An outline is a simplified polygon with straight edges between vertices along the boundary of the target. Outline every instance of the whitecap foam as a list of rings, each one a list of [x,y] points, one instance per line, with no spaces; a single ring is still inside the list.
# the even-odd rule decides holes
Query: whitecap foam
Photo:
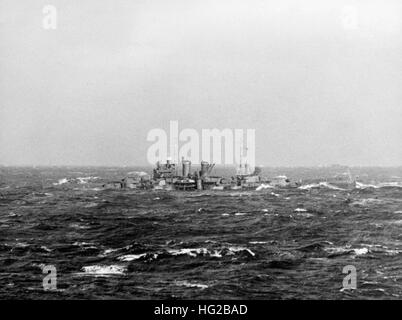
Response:
[[[360,182],[356,182],[355,184],[355,188],[359,189],[374,188],[378,188],[378,186],[371,184],[365,184]]]
[[[255,256],[255,253],[253,252],[249,249],[245,247],[230,247],[228,248],[230,252],[235,253],[239,252],[244,251],[248,252],[250,255]]]
[[[313,184],[311,184],[303,185],[299,187],[298,188],[302,190],[308,190],[314,188],[318,188],[319,186],[319,184],[315,183]]]
[[[95,207],[99,204],[92,202],[90,203],[89,203],[84,206],[86,208],[90,208]]]
[[[61,185],[69,182],[70,181],[66,178],[62,178],[64,179],[59,179],[57,183],[53,183],[53,185]]]
[[[71,245],[82,247],[95,247],[95,244],[91,242],[75,242]]]
[[[118,265],[93,265],[91,266],[84,266],[81,270],[87,275],[106,276],[113,275],[121,275],[125,273],[126,269],[126,267]]]
[[[352,205],[362,206],[366,206],[372,204],[379,204],[383,202],[382,200],[373,198],[366,198],[364,199],[358,200],[353,202]]]
[[[277,213],[265,213],[264,216],[279,216],[279,214]]]
[[[298,188],[302,190],[309,190],[315,188],[326,188],[334,190],[346,190],[341,188],[340,188],[330,184],[329,183],[324,181],[324,182],[315,183],[306,185],[303,185],[299,187]]]
[[[208,250],[205,248],[184,248],[182,249],[172,249],[168,250],[168,253],[175,256],[180,255],[188,255],[194,257],[195,257],[200,254],[208,254]]]
[[[361,248],[351,248],[347,246],[345,247],[333,247],[325,248],[324,250],[330,254],[347,254],[351,253],[357,255],[364,255],[370,252],[368,248],[365,247]]]
[[[78,182],[78,183],[83,184],[89,183],[88,182],[90,178],[79,177],[77,178]]]
[[[222,256],[221,251],[217,250],[215,250],[211,253],[210,254],[211,257],[221,258]]]
[[[51,252],[52,250],[45,246],[41,246],[40,248],[47,252]]]
[[[131,246],[133,245],[127,245],[127,246],[120,248],[110,248],[103,251],[104,252],[99,255],[103,257],[108,255],[114,252],[115,252],[123,250],[128,250],[133,247]]]
[[[76,178],[80,184],[85,184],[92,180],[96,180],[100,178],[98,177],[90,176],[88,177],[78,177]]]
[[[176,281],[175,284],[179,286],[183,286],[193,288],[198,288],[202,290],[208,288],[208,285],[196,283],[191,283],[185,280],[183,281]]]
[[[121,261],[130,261],[137,260],[147,255],[148,254],[144,253],[142,254],[131,254],[118,257],[117,259]]]
[[[253,252],[249,249],[245,247],[239,247],[231,246],[231,247],[212,250],[209,250],[205,248],[194,248],[172,249],[166,251],[173,256],[186,255],[193,257],[197,257],[199,255],[201,255],[219,258],[223,257],[225,255],[230,256],[243,251],[248,252],[251,256],[255,256],[255,253]]]
[[[108,249],[104,250],[102,254],[99,256],[106,256],[112,253],[121,250],[119,249]]]
[[[80,229],[87,229],[90,227],[88,226],[82,225],[78,223],[71,223],[73,224],[69,224],[70,229],[71,228]],[[77,241],[76,243],[73,245],[76,245]]]
[[[358,249],[353,249],[354,253],[357,255],[364,255],[368,253],[369,253],[369,249],[367,248],[356,248]]]
[[[23,248],[31,246],[27,243],[25,242],[17,242],[16,244],[15,242],[15,247],[19,248]]]
[[[385,251],[386,255],[393,256],[397,255],[401,253],[399,250],[391,249],[386,249]]]
[[[274,188],[274,187],[268,184],[262,184],[256,188],[256,191],[260,191],[261,190]]]
[[[372,188],[376,189],[389,187],[393,187],[402,188],[402,184],[399,182],[384,182],[376,184],[365,184],[360,182],[356,182],[356,188],[359,189],[363,189]]]
[[[234,214],[237,216],[242,216],[248,214],[244,212],[238,212]]]
[[[379,188],[388,187],[393,187],[402,188],[402,184],[398,182],[384,182],[382,183],[378,184]]]
[[[313,217],[314,215],[310,213],[304,212],[299,213],[301,212],[297,213],[297,216],[299,216],[307,218]]]

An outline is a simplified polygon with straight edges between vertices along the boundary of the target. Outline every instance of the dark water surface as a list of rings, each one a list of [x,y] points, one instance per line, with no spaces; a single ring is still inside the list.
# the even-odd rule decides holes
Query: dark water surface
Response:
[[[134,168],[17,168],[2,167],[0,171],[0,298],[58,299],[81,298],[103,299],[108,298],[129,299],[164,298],[225,299],[239,298],[246,299],[354,299],[358,298],[385,299],[400,299],[402,295],[402,190],[401,185],[402,169],[354,169],[354,173],[365,184],[352,190],[340,190],[324,184],[317,188],[269,189],[258,191],[207,191],[199,192],[135,191],[110,191],[99,188],[104,181],[121,179]],[[304,185],[333,174],[326,169],[266,169],[266,175],[285,174],[292,179],[303,179]],[[42,286],[42,268],[45,264],[57,267],[57,292],[45,292]],[[357,290],[342,290],[343,267],[347,265],[354,265],[357,271]]]

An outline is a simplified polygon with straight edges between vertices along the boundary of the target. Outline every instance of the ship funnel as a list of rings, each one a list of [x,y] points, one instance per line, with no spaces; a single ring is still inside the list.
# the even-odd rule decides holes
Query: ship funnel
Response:
[[[211,172],[214,166],[214,164],[210,164],[206,161],[201,161],[201,169],[200,174],[201,178],[204,178],[208,176]]]
[[[183,160],[182,163],[182,168],[183,172],[182,172],[183,177],[187,177],[190,173],[191,167],[191,162],[188,160]]]

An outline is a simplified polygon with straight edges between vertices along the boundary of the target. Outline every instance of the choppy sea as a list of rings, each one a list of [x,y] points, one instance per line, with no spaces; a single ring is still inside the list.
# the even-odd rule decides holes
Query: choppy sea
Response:
[[[143,168],[26,168],[0,167],[0,299],[255,299],[401,299],[402,292],[402,168],[352,168],[352,174],[359,177],[359,187],[349,190],[342,190],[327,183],[327,178],[339,173],[337,168],[288,168],[265,169],[264,174],[270,176],[285,174],[292,180],[302,180],[302,188],[271,188],[258,191],[206,191],[196,192],[121,190],[104,190],[100,187],[105,181],[121,179],[132,171],[147,170]],[[57,270],[57,290],[43,290],[43,268],[52,264]],[[356,268],[357,283],[356,289],[343,290],[343,267],[351,265]]]

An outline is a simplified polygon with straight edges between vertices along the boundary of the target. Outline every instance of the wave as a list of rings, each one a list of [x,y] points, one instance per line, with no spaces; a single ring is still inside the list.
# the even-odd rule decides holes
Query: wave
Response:
[[[203,256],[207,256],[220,258],[224,256],[229,256],[234,255],[238,253],[244,252],[253,257],[255,256],[255,253],[246,247],[242,247],[230,246],[231,247],[226,247],[219,249],[209,250],[205,248],[192,248],[176,249],[172,249],[168,250],[168,253],[175,256],[180,255],[188,255],[192,257],[196,257],[200,255]]]
[[[238,212],[234,213],[234,216],[243,216],[248,214],[248,212]],[[223,213],[220,215],[225,216],[229,216],[232,214],[228,213]]]
[[[202,290],[208,288],[208,285],[196,283],[191,283],[185,280],[181,281],[176,281],[175,284],[179,286],[183,286],[193,288],[198,288]]]
[[[281,253],[276,255],[276,256],[273,260],[269,261],[266,263],[266,267],[276,269],[292,269],[296,266],[300,264],[302,261],[300,255],[291,253],[292,252],[283,252]]]
[[[62,185],[67,183],[71,183],[86,184],[91,181],[99,179],[99,177],[88,176],[90,177],[86,177],[68,178],[63,178],[58,180],[58,182],[52,184],[56,186],[58,185]]]
[[[113,248],[105,249],[101,254],[100,252],[99,257],[106,257],[114,253],[117,253],[123,251],[127,251],[133,247],[133,245],[129,245],[124,247],[118,248]]]
[[[125,273],[127,269],[125,266],[117,265],[93,265],[91,266],[84,266],[82,269],[85,275],[104,276],[117,275],[121,275]]]
[[[361,182],[356,181],[355,184],[354,188],[359,189],[366,189],[371,188],[375,189],[384,188],[402,188],[402,184],[399,182],[384,182],[376,184],[365,184]],[[322,182],[309,184],[298,187],[299,189],[304,190],[309,190],[315,188],[326,188],[334,190],[347,190],[342,188],[341,188],[324,181]]]
[[[258,191],[266,189],[270,189],[274,188],[274,187],[268,184],[262,184],[256,188],[256,191]]]
[[[91,202],[87,204],[83,207],[88,208],[97,207],[98,205],[98,204],[94,202]]]
[[[378,244],[364,244],[365,247],[368,247],[370,252],[373,253],[380,253],[384,254],[388,256],[392,256],[399,255],[402,251],[401,251],[397,249],[391,249],[388,247],[384,245]]]
[[[309,213],[307,209],[301,208],[297,208],[293,210],[295,211],[293,212],[295,212],[297,216],[305,217],[307,218],[315,216],[311,213]]]
[[[79,242],[75,242],[71,245],[81,248],[83,250],[100,250],[93,244],[95,243]]]
[[[205,248],[195,248],[187,249],[189,248],[186,248],[182,249],[172,249],[168,250],[168,253],[175,256],[178,255],[188,255],[194,257],[195,257],[198,255],[206,255],[210,252]]]
[[[371,204],[378,204],[383,203],[383,201],[379,199],[373,198],[365,198],[367,199],[363,199],[356,201],[352,202],[352,205],[359,206],[367,206]]]
[[[49,247],[44,246],[40,246],[40,250],[41,249],[47,252],[51,252],[53,250],[48,248]]]
[[[70,181],[66,178],[62,178],[64,179],[59,179],[57,183],[53,183],[53,185],[60,185],[68,183]]]
[[[104,189],[99,187],[95,187],[93,188],[88,188],[80,189],[76,189],[74,190],[87,191],[103,191]]]
[[[393,188],[391,187],[398,188],[402,188],[402,184],[399,182],[384,182],[376,184],[365,184],[360,182],[356,182],[356,188],[359,189],[366,189],[371,188],[375,189],[384,188]]]
[[[92,180],[95,180],[100,178],[98,177],[94,177],[91,176],[87,177],[77,177],[76,180],[78,180],[78,183],[83,184],[85,184]]]
[[[325,188],[335,190],[346,190],[341,188],[340,188],[336,186],[332,185],[327,182],[318,182],[320,183],[316,183],[305,185],[303,185],[299,187],[298,188],[302,190],[309,190],[315,188]]]
[[[254,257],[255,255],[256,254],[249,249],[244,247],[228,247],[229,251],[231,254],[239,252],[243,252],[244,251],[248,253],[249,254]]]
[[[91,227],[84,225],[83,225],[79,223],[70,223],[68,226],[68,227],[76,229],[88,229]]]
[[[394,187],[398,188],[402,188],[402,184],[398,182],[384,182],[377,185],[379,186],[377,187],[381,188]]]
[[[165,258],[171,256],[188,256],[194,258],[199,256],[203,257],[220,258],[226,256],[230,256],[243,253],[250,257],[255,257],[255,253],[249,249],[245,247],[230,246],[216,249],[209,249],[201,247],[197,248],[188,248],[172,249],[162,250],[154,252],[149,252],[137,254],[128,254],[117,257],[117,260],[127,262],[138,260],[147,261],[151,261],[160,258]],[[102,256],[104,256],[120,249],[109,249],[104,252]]]
[[[315,216],[313,214],[304,212],[305,213],[301,212],[303,213],[297,213],[297,216],[308,218]]]
[[[370,250],[369,249],[365,247],[361,248],[352,248],[345,246],[347,247],[334,247],[324,248],[324,252],[325,251],[329,254],[329,258],[338,256],[352,254],[357,256],[364,255],[370,252]]]
[[[125,261],[127,262],[140,259],[149,255],[148,253],[144,253],[140,254],[130,254],[118,257],[117,259],[121,261]],[[159,256],[157,254],[153,254],[150,256],[152,256],[150,260],[155,259]]]

